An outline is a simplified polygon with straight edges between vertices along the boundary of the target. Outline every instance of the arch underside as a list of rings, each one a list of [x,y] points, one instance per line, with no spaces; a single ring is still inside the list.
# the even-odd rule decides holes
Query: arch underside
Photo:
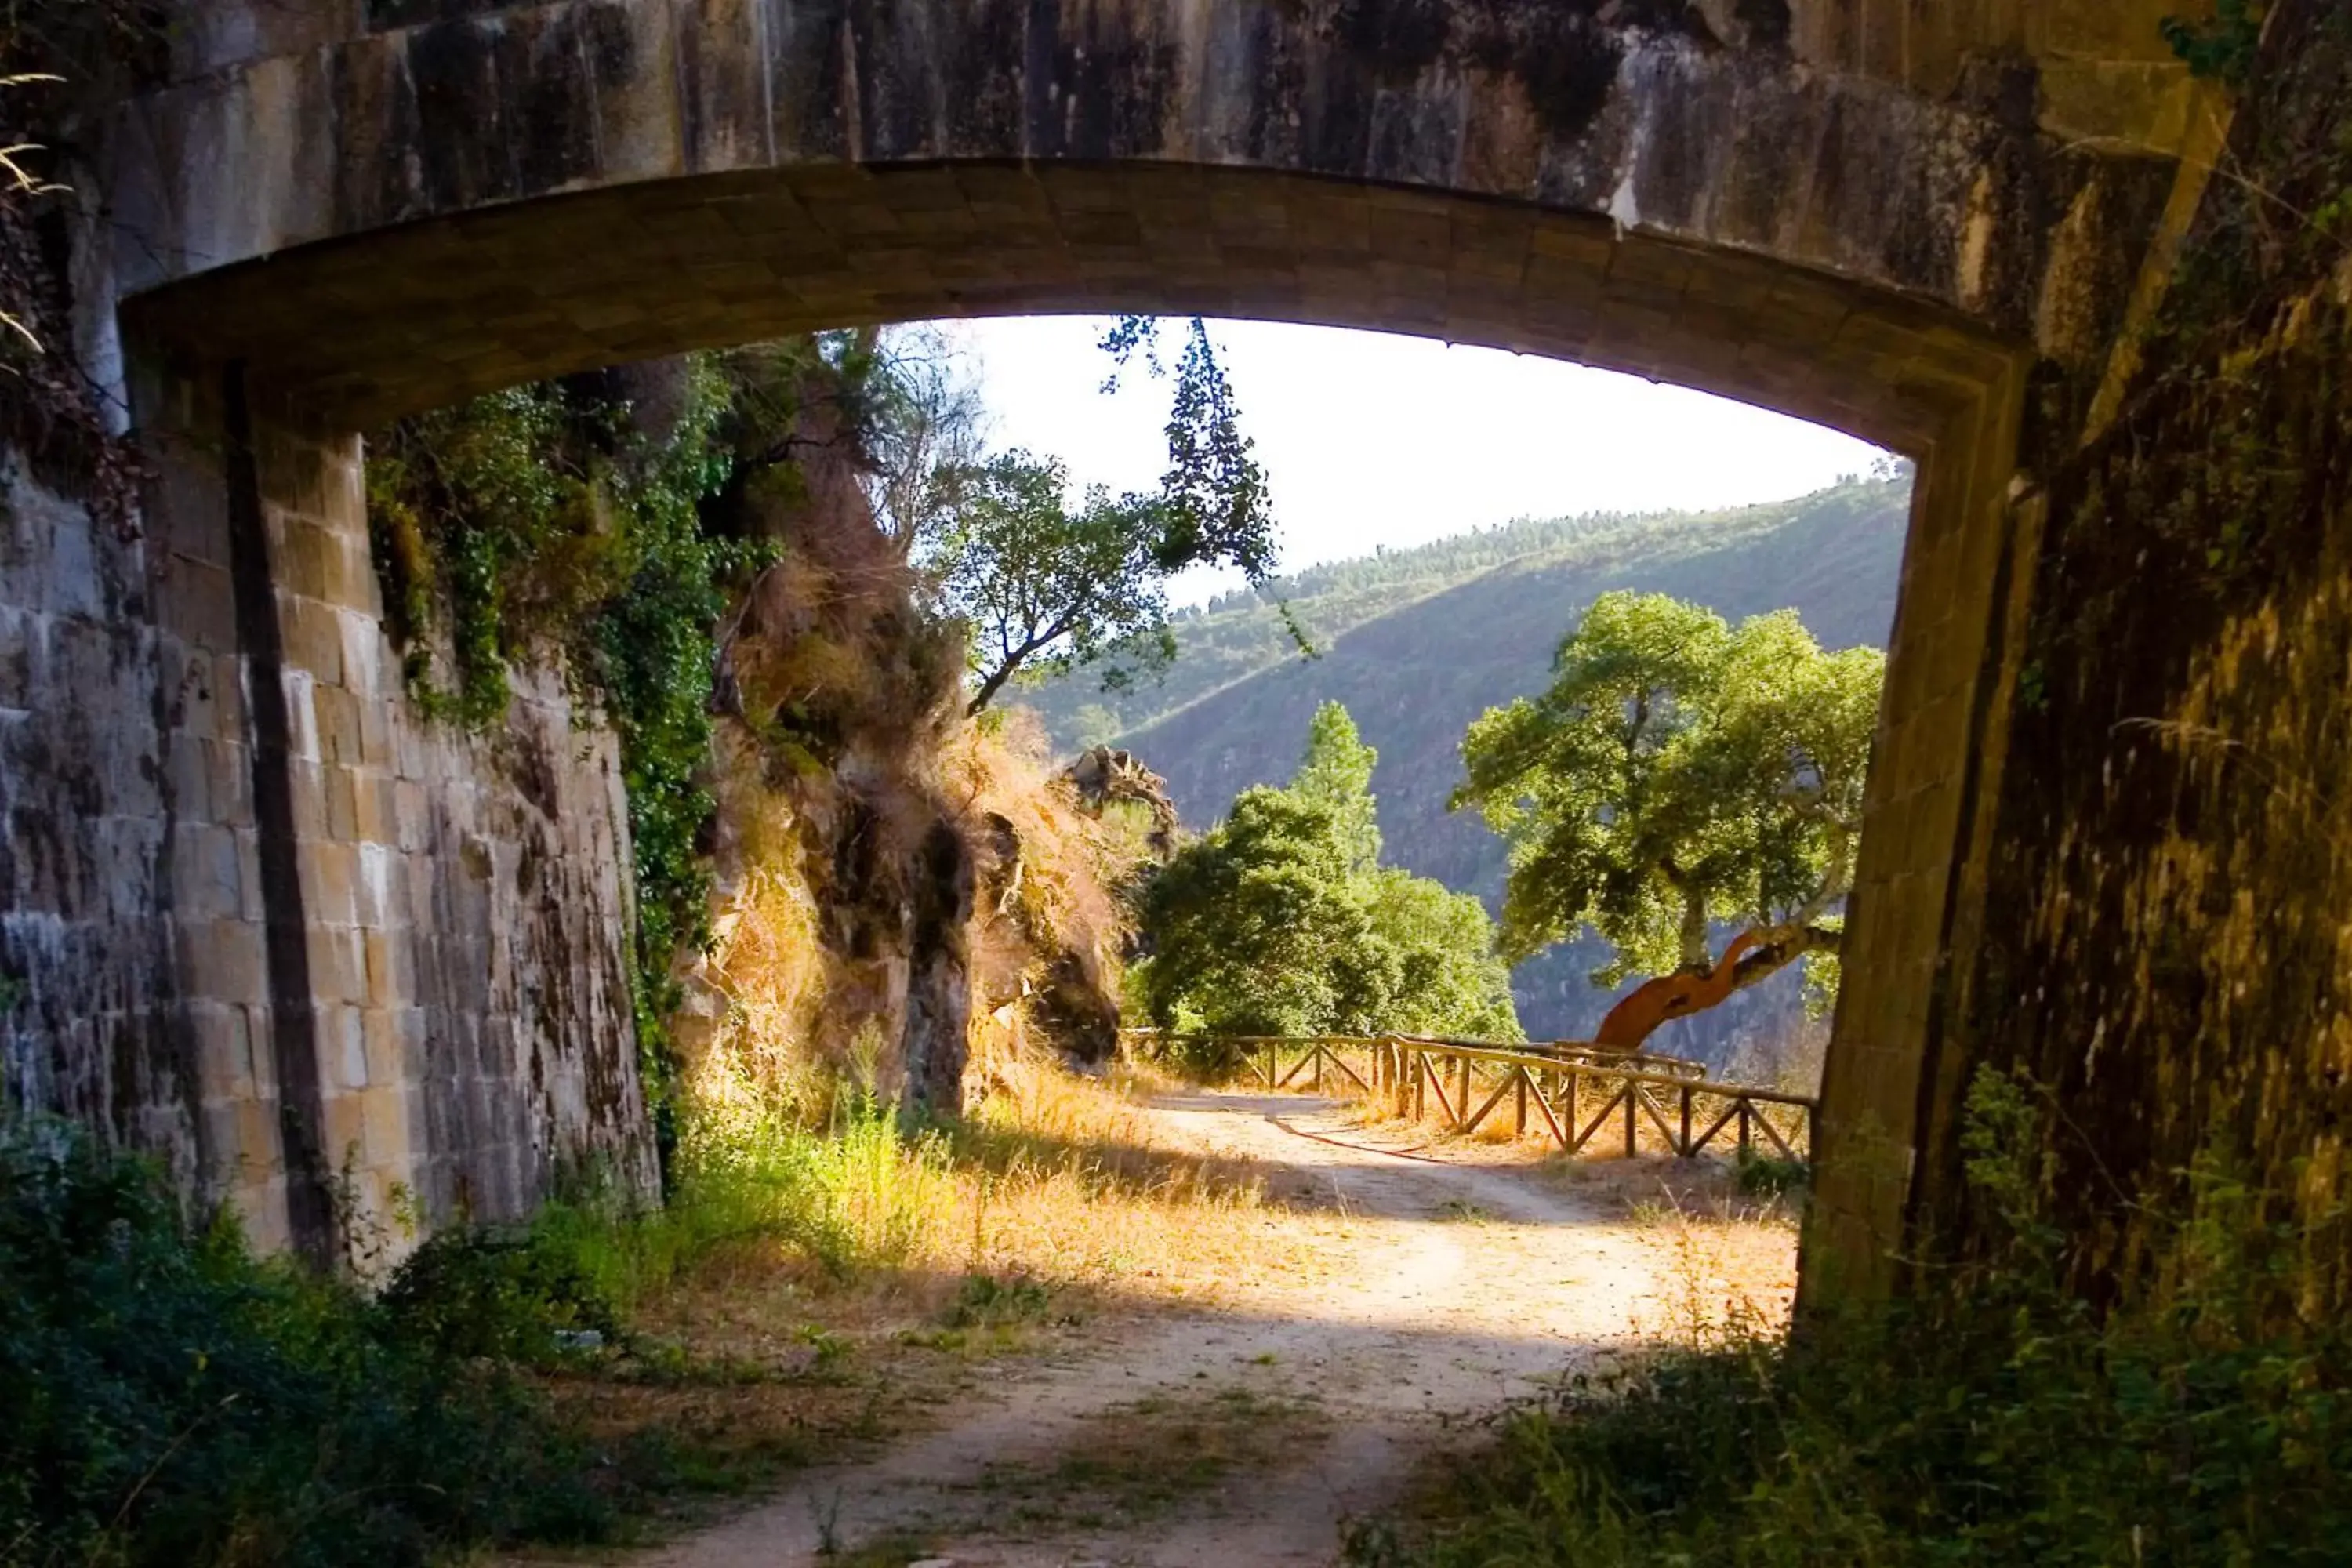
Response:
[[[1897,1152],[1823,1173],[1813,1224],[1851,1289],[1879,1289],[1907,1190],[1907,1148],[1929,1066],[1934,982],[1954,915],[1954,865],[1982,717],[1978,698],[2003,541],[2000,495],[2013,465],[2024,353],[1937,303],[1748,251],[1619,229],[1611,220],[1466,194],[1235,167],[982,162],[877,168],[824,164],[656,181],[509,204],[309,246],[156,289],[125,309],[136,346],[194,366],[241,362],[278,416],[319,431],[348,430],[530,379],[794,332],[870,322],[1015,313],[1147,311],[1251,317],[1418,333],[1643,374],[1813,419],[1917,456],[1922,463],[1866,816],[1846,975],[1825,1093],[1822,1149],[1832,1156],[1858,1125]],[[1574,463],[1576,431],[1561,430],[1562,464]]]
[[[1570,360],[1692,386],[1839,427],[1889,447],[1922,453],[2006,374],[2015,353],[1947,308],[1743,250],[1623,230],[1606,219],[1468,195],[1236,167],[1002,163],[815,165],[649,182],[517,203],[302,247],[152,291],[126,310],[138,338],[209,360],[240,360],[316,416],[355,426],[534,378],[814,330],[896,321],[1027,313],[1196,313],[1401,331]]]

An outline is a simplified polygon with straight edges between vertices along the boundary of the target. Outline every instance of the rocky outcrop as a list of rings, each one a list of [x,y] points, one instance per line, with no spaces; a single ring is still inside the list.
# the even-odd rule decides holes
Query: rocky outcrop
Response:
[[[1066,766],[1061,776],[1086,811],[1098,819],[1117,806],[1132,806],[1141,813],[1148,824],[1145,841],[1151,858],[1163,864],[1175,854],[1180,826],[1179,814],[1166,782],[1129,752],[1107,746],[1095,746]]]

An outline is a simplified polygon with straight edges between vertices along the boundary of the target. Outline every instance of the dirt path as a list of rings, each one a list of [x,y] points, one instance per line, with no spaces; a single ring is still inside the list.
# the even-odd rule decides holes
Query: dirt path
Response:
[[[1670,1251],[1592,1200],[1557,1191],[1509,1167],[1444,1163],[1382,1152],[1334,1105],[1299,1098],[1204,1094],[1161,1100],[1153,1118],[1187,1144],[1284,1166],[1286,1186],[1314,1185],[1349,1220],[1340,1264],[1315,1284],[1252,1288],[1215,1313],[1149,1321],[1077,1356],[1019,1368],[940,1427],[866,1463],[806,1471],[772,1502],[648,1558],[648,1568],[791,1568],[831,1563],[1070,1568],[1082,1564],[1216,1565],[1332,1563],[1348,1520],[1391,1502],[1415,1463],[1480,1415],[1663,1321],[1670,1294]]]

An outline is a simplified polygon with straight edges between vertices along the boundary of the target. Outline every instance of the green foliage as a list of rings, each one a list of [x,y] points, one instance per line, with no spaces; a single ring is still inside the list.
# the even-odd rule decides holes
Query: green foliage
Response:
[[[1740,1149],[1736,1159],[1736,1185],[1742,1194],[1759,1197],[1779,1196],[1802,1188],[1810,1183],[1811,1166],[1807,1161],[1759,1152],[1752,1149]]]
[[[2266,5],[2264,0],[2219,0],[2213,18],[2202,23],[2168,15],[2159,25],[2164,40],[2196,77],[2216,79],[2233,88],[2244,86],[2258,58]]]
[[[714,805],[699,780],[709,756],[716,628],[730,592],[772,555],[763,543],[712,538],[702,526],[697,505],[724,484],[730,460],[714,438],[717,423],[727,409],[725,386],[706,363],[696,363],[688,409],[666,442],[629,436],[622,451],[626,483],[617,488],[626,521],[625,575],[615,574],[614,592],[580,629],[585,647],[574,666],[590,671],[601,705],[620,742],[636,872],[637,1021],[646,1060],[658,1068],[667,1061],[665,1021],[677,1004],[670,973],[677,953],[706,942],[708,874],[698,846]]]
[[[1454,804],[1476,807],[1512,847],[1503,924],[1506,951],[1522,957],[1592,925],[1618,952],[1603,981],[1705,962],[1711,921],[1803,928],[1820,921],[1848,888],[1885,658],[1875,648],[1824,654],[1791,611],[1758,616],[1733,629],[1713,612],[1663,595],[1612,593],[1598,598],[1559,651],[1549,691],[1490,711],[1471,726],[1462,749],[1468,776]]]
[[[938,577],[942,607],[970,626],[969,655],[977,683],[969,711],[981,712],[1015,674],[1053,675],[1100,665],[1106,687],[1113,689],[1172,659],[1175,647],[1167,630],[1166,568],[1160,564],[1171,514],[1157,499],[1133,495],[1115,498],[1099,486],[1090,489],[1076,510],[1066,504],[1066,471],[1060,462],[1016,450],[940,475],[940,522],[927,542],[926,557]]]
[[[609,1532],[610,1506],[591,1489],[592,1456],[562,1434],[523,1384],[399,1324],[395,1314],[344,1285],[250,1257],[231,1227],[191,1228],[154,1170],[100,1153],[76,1131],[37,1122],[0,1132],[0,1385],[9,1390],[0,1432],[0,1562],[137,1564],[424,1564],[472,1544],[518,1539],[588,1540]]]
[[[510,389],[397,425],[373,442],[367,473],[372,542],[412,694],[427,713],[478,731],[499,721],[509,707],[510,668],[551,660],[616,731],[626,784],[636,870],[636,1012],[645,1061],[658,1100],[667,1062],[664,1020],[676,1003],[668,977],[676,952],[704,939],[706,874],[695,846],[713,803],[698,778],[708,756],[714,633],[728,589],[767,557],[761,546],[710,536],[697,507],[726,482],[733,459],[717,432],[730,412],[730,389],[711,362],[696,360],[688,372],[685,405],[667,436],[656,441],[636,430],[625,405],[587,384],[549,384]]]
[[[937,577],[943,609],[971,627],[970,657],[977,685],[968,711],[977,715],[1017,676],[1042,679],[1084,668],[1099,674],[1103,691],[1119,691],[1166,669],[1176,655],[1165,591],[1168,579],[1194,566],[1235,566],[1255,584],[1270,578],[1276,551],[1265,477],[1241,426],[1238,406],[1202,321],[1195,318],[1178,362],[1167,437],[1169,463],[1157,493],[1114,496],[1097,486],[1071,510],[1064,465],[1021,451],[939,466],[923,511],[922,553]],[[1129,317],[1116,324],[1102,343],[1123,366],[1139,350],[1159,375],[1157,318]]]
[[[1199,1027],[1222,1035],[1408,1032],[1518,1039],[1505,970],[1494,954],[1492,924],[1476,900],[1379,864],[1379,842],[1369,784],[1374,760],[1343,710],[1332,706],[1318,715],[1305,760],[1291,788],[1244,791],[1217,831],[1186,847],[1145,888],[1141,930],[1152,956],[1137,975],[1146,1011],[1161,1028]]]
[[[870,1097],[844,1093],[823,1125],[811,1127],[781,1105],[707,1106],[683,1122],[663,1204],[643,1210],[591,1189],[544,1208],[522,1239],[528,1265],[512,1260],[509,1237],[493,1241],[495,1279],[525,1275],[540,1286],[516,1294],[549,1317],[551,1329],[608,1331],[607,1314],[623,1323],[646,1302],[707,1262],[738,1249],[786,1247],[813,1259],[838,1279],[908,1265],[942,1206],[950,1150],[941,1134],[902,1128],[894,1109]],[[496,1289],[459,1296],[497,1298]]]
[[[1173,401],[1166,432],[1170,466],[1162,479],[1160,500],[1166,517],[1156,556],[1161,571],[1171,574],[1202,563],[1239,568],[1253,585],[1265,582],[1272,574],[1276,552],[1266,478],[1252,454],[1255,444],[1241,433],[1238,406],[1201,318],[1192,319],[1176,373]]]
[[[459,1227],[438,1233],[425,1241],[394,1274],[379,1300],[401,1336],[451,1355],[528,1363],[560,1363],[568,1351],[622,1341],[624,1331],[614,1305],[575,1256],[547,1246],[529,1227]]]
[[[1225,823],[1210,836],[1183,848],[1146,889],[1141,927],[1152,956],[1144,982],[1150,1016],[1163,1028],[1174,1027],[1182,1008],[1213,1032],[1245,1035],[1369,1031],[1379,1026],[1371,1013],[1400,977],[1379,968],[1367,900],[1355,895],[1338,816],[1328,805],[1307,801],[1279,790],[1260,787],[1238,796]]]
[[[559,388],[524,385],[395,425],[373,443],[367,470],[372,542],[385,583],[389,628],[403,647],[409,689],[428,713],[479,730],[503,716],[509,701],[508,668],[537,653],[536,643],[579,621],[611,573],[597,495],[571,448],[572,421]],[[455,686],[436,674],[436,632],[445,635]]]
[[[1404,1033],[1513,1042],[1525,1038],[1512,1003],[1507,967],[1496,954],[1494,921],[1477,899],[1395,868],[1377,868],[1360,882],[1370,919],[1372,949],[1393,955],[1392,984],[1370,1015],[1378,1027]]]
[[[1005,1278],[976,1273],[965,1279],[948,1320],[950,1328],[963,1329],[1038,1321],[1045,1316],[1050,1305],[1051,1292],[1039,1281],[1016,1276]]]
[[[1360,1529],[1349,1554],[1367,1568],[1645,1564],[1692,1568],[1855,1563],[1901,1565],[2324,1564],[2352,1557],[2352,1339],[2340,1321],[2298,1315],[2291,1282],[2310,1237],[2263,1223],[2263,1204],[2211,1157],[2199,1163],[2190,1206],[2170,1229],[2172,1291],[2102,1315],[2065,1289],[2063,1254],[2030,1198],[2041,1180],[2030,1152],[2036,1090],[1989,1074],[1971,1095],[1971,1177],[1989,1206],[2021,1223],[1992,1256],[1920,1299],[1828,1318],[1787,1343],[1751,1331],[1664,1354],[1612,1375],[1580,1380],[1553,1406],[1523,1412],[1453,1479],[1441,1518]]]
[[[1341,703],[1327,702],[1318,709],[1310,724],[1306,753],[1288,787],[1295,795],[1329,806],[1339,820],[1339,831],[1350,869],[1359,874],[1370,872],[1380,862],[1381,847],[1376,802],[1370,789],[1379,753],[1363,742],[1351,716]]]
[[[425,1242],[373,1299],[354,1285],[250,1256],[234,1227],[188,1226],[158,1171],[98,1152],[78,1129],[39,1122],[0,1130],[0,1385],[8,1391],[0,1433],[0,1565],[96,1563],[130,1568],[238,1568],[254,1564],[419,1568],[497,1544],[610,1540],[629,1507],[740,1479],[726,1463],[656,1433],[614,1446],[591,1444],[518,1371],[617,1361],[626,1375],[675,1373],[681,1352],[631,1332],[630,1317],[695,1270],[753,1249],[798,1253],[845,1277],[908,1266],[952,1201],[944,1137],[904,1131],[888,1106],[847,1095],[822,1127],[769,1110],[711,1110],[685,1123],[667,1202],[647,1210],[589,1183],[520,1226],[450,1229]],[[1034,1280],[974,1277],[953,1310],[958,1323],[1003,1324],[1041,1315],[1047,1292]]]

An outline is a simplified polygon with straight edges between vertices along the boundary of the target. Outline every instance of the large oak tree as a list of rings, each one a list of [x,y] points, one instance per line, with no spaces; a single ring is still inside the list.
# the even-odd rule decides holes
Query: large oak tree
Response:
[[[1549,691],[1489,711],[1470,728],[1463,750],[1468,776],[1453,805],[1477,808],[1512,847],[1501,937],[1507,954],[1524,958],[1591,925],[1617,951],[1595,983],[1612,985],[1636,973],[1656,976],[1614,1007],[1594,1037],[1601,1046],[1635,1049],[1659,1024],[1710,1006],[1804,957],[1832,984],[1844,899],[1852,886],[1864,780],[1883,677],[1883,654],[1870,647],[1824,652],[1791,610],[1759,616],[1734,627],[1708,610],[1665,596],[1615,593],[1599,598],[1559,651]],[[1740,928],[1721,954],[1711,952],[1710,933],[1727,921]]]

